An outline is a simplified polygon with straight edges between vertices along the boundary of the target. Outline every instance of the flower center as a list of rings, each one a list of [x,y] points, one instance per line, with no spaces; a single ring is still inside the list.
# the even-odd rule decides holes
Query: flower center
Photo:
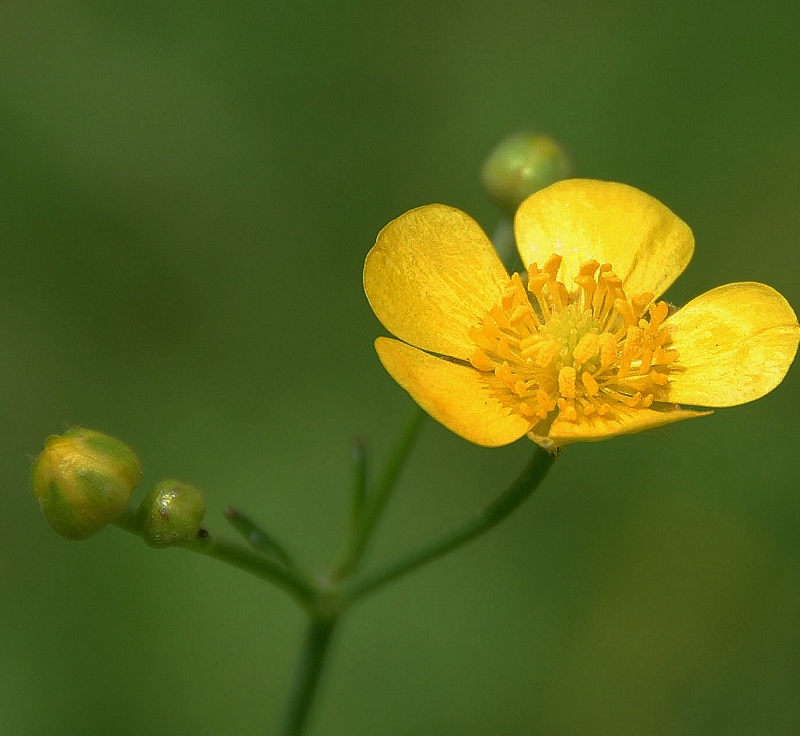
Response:
[[[651,292],[627,297],[611,265],[591,260],[581,265],[572,290],[556,278],[562,258],[553,254],[540,269],[535,263],[527,271],[527,287],[519,273],[511,276],[501,303],[489,311],[479,327],[471,329],[470,336],[477,346],[469,361],[479,371],[493,373],[498,380],[492,382],[501,401],[530,420],[537,433],[544,434],[555,418],[575,422],[600,417],[614,418],[618,411],[649,408],[668,383],[670,371],[679,355],[669,347],[669,331],[662,325],[669,312],[666,302],[654,302]]]

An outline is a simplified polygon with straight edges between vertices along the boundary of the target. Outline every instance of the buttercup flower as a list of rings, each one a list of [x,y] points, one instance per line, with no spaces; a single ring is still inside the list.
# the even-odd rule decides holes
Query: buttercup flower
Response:
[[[788,302],[772,287],[752,282],[733,283],[708,291],[677,311],[659,298],[691,260],[695,242],[689,227],[659,201],[632,187],[616,183],[575,179],[554,184],[526,198],[515,215],[514,230],[525,273],[509,276],[484,232],[468,215],[454,208],[436,204],[413,209],[383,228],[365,262],[364,289],[375,315],[398,340],[379,336],[374,345],[386,370],[431,416],[462,437],[483,446],[502,446],[526,435],[547,450],[581,440],[598,440],[665,425],[711,412],[680,407],[727,407],[758,399],[780,384],[795,356],[800,338],[797,317]]]

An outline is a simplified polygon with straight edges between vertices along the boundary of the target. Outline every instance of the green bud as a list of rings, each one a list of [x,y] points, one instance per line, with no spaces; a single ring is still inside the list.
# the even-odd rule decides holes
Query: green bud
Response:
[[[177,545],[195,539],[200,531],[201,523],[206,511],[206,506],[204,498],[200,491],[191,485],[172,480],[162,480],[151,490],[143,500],[138,511],[141,535],[148,544],[154,547],[165,547]]]
[[[61,436],[50,436],[45,441],[45,448],[34,462],[32,470],[33,491],[48,522],[57,533],[69,539],[80,540],[91,536],[120,517],[126,510],[132,494],[141,479],[141,465],[139,459],[129,447],[116,439],[92,430],[78,428],[67,431]]]
[[[481,177],[486,195],[511,219],[520,204],[531,194],[557,181],[571,177],[574,169],[571,159],[557,141],[546,135],[530,132],[521,132],[510,136],[501,141],[487,157],[484,162]]]

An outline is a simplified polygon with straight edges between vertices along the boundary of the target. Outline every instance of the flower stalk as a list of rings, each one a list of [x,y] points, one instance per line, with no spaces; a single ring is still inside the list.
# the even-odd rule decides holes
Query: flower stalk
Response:
[[[305,638],[289,695],[278,732],[278,736],[300,736],[304,731],[310,711],[316,695],[335,628],[338,621],[338,616],[331,617],[312,617],[308,623]]]
[[[333,580],[329,589],[319,588],[315,604],[310,609],[306,636],[279,731],[279,736],[299,736],[303,733],[321,676],[335,628],[342,614],[357,601],[403,575],[432,562],[488,531],[518,508],[541,484],[554,462],[556,456],[537,447],[532,458],[514,482],[502,493],[463,522],[447,532],[397,559],[372,571],[357,573],[351,568],[340,581]],[[408,432],[402,437],[401,446],[408,443]],[[397,461],[396,453],[391,460]]]
[[[539,486],[552,466],[556,456],[538,447],[528,464],[517,478],[506,490],[485,506],[451,530],[393,561],[375,570],[352,577],[341,584],[337,592],[339,605],[343,608],[388,583],[452,551],[488,531],[519,507]]]
[[[181,542],[177,546],[214,558],[282,588],[296,600],[308,614],[307,630],[288,699],[278,730],[279,736],[300,736],[304,732],[324,668],[333,635],[342,614],[357,601],[403,575],[431,562],[488,531],[519,507],[541,483],[554,462],[555,455],[538,448],[517,479],[502,493],[457,526],[416,549],[374,570],[359,573],[357,568],[423,423],[424,413],[416,409],[388,461],[373,492],[365,496],[365,507],[359,523],[352,532],[339,563],[330,575],[315,579],[276,554],[271,543],[261,550],[261,543],[248,547],[216,537],[203,530],[193,539]],[[115,522],[117,526],[145,539],[141,515],[131,508]],[[247,517],[230,509],[226,515],[233,518],[234,526],[249,538],[256,532],[259,542],[266,533]],[[366,481],[362,477],[356,485],[366,487]],[[363,471],[363,460],[359,459],[359,476]]]
[[[310,610],[319,594],[317,583],[305,573],[293,567],[287,566],[271,556],[267,556],[247,547],[212,535],[203,528],[197,536],[176,546],[211,557],[273,584],[282,589],[290,595],[306,610]],[[136,511],[130,509],[115,522],[116,526],[137,536],[144,537],[140,519]]]

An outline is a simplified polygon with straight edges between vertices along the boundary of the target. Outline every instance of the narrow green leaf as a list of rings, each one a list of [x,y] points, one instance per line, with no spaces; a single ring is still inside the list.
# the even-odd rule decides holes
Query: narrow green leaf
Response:
[[[229,507],[224,512],[225,517],[234,528],[254,549],[281,562],[290,567],[293,565],[291,558],[280,543],[266,531],[260,527],[247,516],[235,508]]]

